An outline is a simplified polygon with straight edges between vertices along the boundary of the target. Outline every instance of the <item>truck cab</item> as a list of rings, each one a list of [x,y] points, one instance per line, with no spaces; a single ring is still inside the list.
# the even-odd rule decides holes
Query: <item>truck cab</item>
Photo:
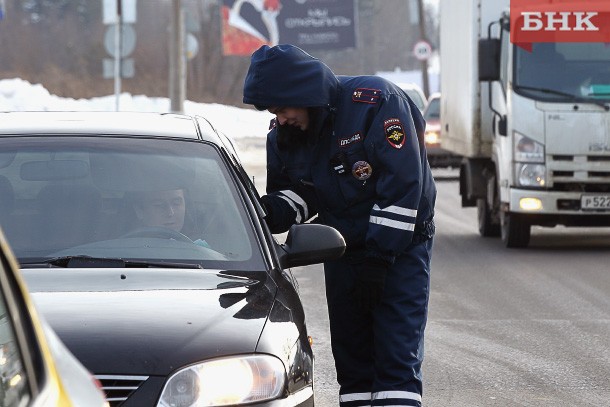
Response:
[[[507,247],[526,247],[529,243],[531,226],[610,226],[610,47],[603,43],[533,43],[530,49],[511,43],[509,17],[506,8],[473,0],[472,20],[478,27],[473,31],[470,55],[473,61],[470,72],[475,83],[469,88],[474,95],[461,95],[472,100],[467,116],[459,113],[460,109],[450,104],[460,101],[447,70],[457,62],[454,52],[444,56],[441,47],[441,89],[445,100],[441,113],[445,119],[442,126],[444,147],[465,156],[460,169],[460,190],[463,206],[477,206],[479,232],[483,236],[500,236]],[[441,46],[451,47],[459,38],[452,40],[449,34],[443,36],[443,7],[458,7],[448,0],[441,3]],[[464,126],[457,123],[461,119],[468,123]]]
[[[493,156],[499,193],[500,226],[503,239],[508,246],[524,246],[528,244],[531,225],[554,226],[558,224],[569,226],[610,226],[610,84],[610,49],[604,43],[536,43],[528,50],[510,43],[508,21],[506,15],[500,22],[500,52],[496,54],[499,59],[499,74],[490,85],[490,109],[493,113]],[[498,204],[488,200],[488,208]]]

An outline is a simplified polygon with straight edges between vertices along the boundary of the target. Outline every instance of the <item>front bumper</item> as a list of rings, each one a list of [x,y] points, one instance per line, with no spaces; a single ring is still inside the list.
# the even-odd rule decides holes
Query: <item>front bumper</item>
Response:
[[[583,193],[579,192],[549,191],[514,189],[510,189],[509,211],[517,213],[527,214],[531,215],[530,220],[533,225],[539,225],[552,226],[559,224],[570,226],[610,226],[610,210],[585,210],[581,209],[581,198]],[[521,199],[534,198],[539,200],[541,204],[540,208],[536,210],[525,210],[520,206]]]

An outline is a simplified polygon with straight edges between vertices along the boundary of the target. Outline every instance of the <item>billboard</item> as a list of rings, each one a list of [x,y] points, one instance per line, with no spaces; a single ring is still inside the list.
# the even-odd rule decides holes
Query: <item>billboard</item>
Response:
[[[223,0],[221,11],[223,51],[223,55],[249,55],[264,44],[272,46],[282,43],[289,43],[307,50],[335,50],[355,47],[356,18],[354,0]]]

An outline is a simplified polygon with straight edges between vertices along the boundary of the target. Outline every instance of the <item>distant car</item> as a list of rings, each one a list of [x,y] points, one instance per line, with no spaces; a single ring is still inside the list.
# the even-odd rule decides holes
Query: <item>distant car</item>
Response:
[[[341,257],[346,244],[337,230],[320,224],[297,224],[288,232],[285,244],[279,244],[267,228],[256,190],[244,171],[229,139],[215,130],[205,118],[170,114],[106,112],[0,113],[0,179],[4,180],[0,198],[11,197],[2,210],[2,221],[35,300],[49,322],[66,345],[101,382],[111,406],[313,406],[313,355],[306,328],[304,312],[290,268]]]
[[[426,97],[423,91],[417,84],[413,83],[398,83],[398,86],[407,93],[407,94],[413,101],[419,109],[422,113],[426,105]]]
[[[12,254],[2,231],[0,231],[0,406],[79,407],[85,406],[100,407],[107,406],[104,396],[93,377],[64,346],[52,330],[39,315],[20,275],[17,263]]]
[[[441,93],[433,93],[430,97],[424,110],[423,115],[426,122],[425,139],[428,161],[432,167],[458,167],[462,159],[462,157],[441,148],[441,130],[440,111]]]

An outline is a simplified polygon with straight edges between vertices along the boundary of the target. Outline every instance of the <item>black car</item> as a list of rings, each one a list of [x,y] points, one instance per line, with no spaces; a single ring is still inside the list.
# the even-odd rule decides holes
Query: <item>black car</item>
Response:
[[[0,112],[0,222],[16,255],[29,288],[40,311],[74,355],[100,380],[111,406],[155,406],[170,407],[243,405],[270,406],[313,406],[313,358],[302,305],[289,268],[341,257],[346,245],[337,230],[316,223],[293,226],[282,245],[277,242],[266,227],[256,191],[242,168],[229,139],[200,117],[171,114],[102,112]]]

